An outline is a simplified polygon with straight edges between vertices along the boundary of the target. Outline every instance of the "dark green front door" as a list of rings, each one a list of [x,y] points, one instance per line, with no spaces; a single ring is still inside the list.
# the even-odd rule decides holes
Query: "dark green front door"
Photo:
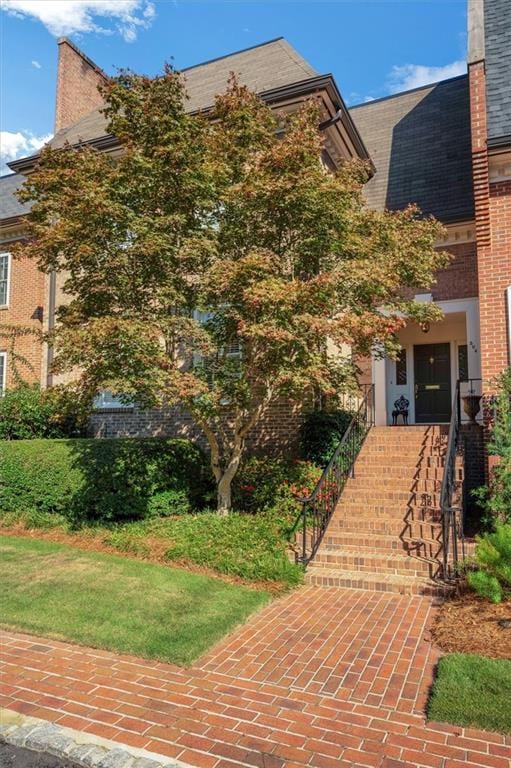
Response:
[[[446,343],[436,344],[414,345],[415,406],[415,423],[425,423],[448,422],[451,416],[451,383],[450,344]]]

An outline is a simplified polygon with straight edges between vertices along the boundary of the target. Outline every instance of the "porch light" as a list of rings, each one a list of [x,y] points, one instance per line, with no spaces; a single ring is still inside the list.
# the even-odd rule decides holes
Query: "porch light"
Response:
[[[428,322],[421,322],[419,325],[420,328],[423,333],[428,333],[430,329],[430,323]]]

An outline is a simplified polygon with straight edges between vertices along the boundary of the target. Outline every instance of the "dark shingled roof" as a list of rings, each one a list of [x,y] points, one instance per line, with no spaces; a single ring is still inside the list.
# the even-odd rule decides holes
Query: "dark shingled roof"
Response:
[[[484,7],[486,78],[488,126],[488,138],[490,142],[507,137],[511,140],[511,0],[486,0]]]
[[[274,40],[213,60],[183,70],[188,96],[187,109],[191,112],[212,107],[217,94],[225,91],[230,73],[235,72],[242,83],[259,93],[308,79],[318,74],[282,37]],[[59,131],[51,141],[51,146],[60,147],[66,142],[75,143],[105,136],[107,132],[105,119],[98,108],[76,123]]]
[[[350,113],[376,167],[376,173],[365,187],[366,198],[371,206],[378,209],[400,209],[412,202],[417,203],[425,214],[431,214],[444,222],[459,221],[473,218],[474,210],[472,184],[468,77],[464,75],[431,85],[371,102],[351,108]]]
[[[20,174],[10,174],[0,177],[0,219],[6,219],[23,215],[29,212],[31,206],[27,203],[20,203],[15,194],[18,189],[22,186],[24,179]]]

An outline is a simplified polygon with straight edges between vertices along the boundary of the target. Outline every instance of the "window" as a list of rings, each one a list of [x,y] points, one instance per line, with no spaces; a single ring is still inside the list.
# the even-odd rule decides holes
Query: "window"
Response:
[[[240,340],[235,338],[219,349],[217,354],[205,357],[198,353],[194,353],[193,366],[202,368],[209,386],[212,387],[215,379],[215,366],[221,356],[233,362],[233,369],[230,375],[238,379],[240,374],[239,365],[236,361],[240,361],[242,356]],[[193,314],[195,320],[201,324],[205,324],[212,320],[216,314],[212,312],[195,310]]]
[[[399,353],[395,363],[396,367],[396,385],[402,386],[407,384],[407,368],[406,349],[402,349]]]
[[[5,391],[6,386],[7,360],[7,356],[5,352],[0,352],[0,397]]]
[[[459,344],[458,347],[458,377],[460,381],[464,382],[468,381],[469,377],[468,366],[468,348],[466,344]]]
[[[113,395],[109,390],[101,390],[94,400],[93,406],[95,410],[113,410],[131,408],[132,406],[121,401],[120,397]]]
[[[4,307],[8,306],[9,296],[10,262],[10,253],[0,253],[0,307]]]

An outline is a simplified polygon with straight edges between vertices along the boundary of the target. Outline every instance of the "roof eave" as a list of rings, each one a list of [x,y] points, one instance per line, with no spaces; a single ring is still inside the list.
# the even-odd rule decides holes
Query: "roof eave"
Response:
[[[488,139],[487,144],[489,149],[506,147],[511,146],[511,134],[501,136]]]
[[[326,90],[336,109],[342,111],[341,121],[350,138],[359,157],[369,162],[373,172],[375,168],[367,149],[354,123],[332,75],[326,74],[311,77],[297,82],[260,92],[259,96],[267,103],[277,103],[285,99],[300,96],[306,96],[322,90]],[[105,135],[72,145],[74,146],[87,145],[103,151],[115,148],[120,143],[113,135]],[[11,161],[8,165],[14,172],[25,175],[33,169],[39,157],[39,153],[29,157]],[[213,109],[213,105],[194,111],[190,114],[208,114]]]
[[[14,216],[2,218],[0,220],[0,228],[4,229],[5,228],[9,228],[22,223],[27,218],[28,213],[19,214]]]

